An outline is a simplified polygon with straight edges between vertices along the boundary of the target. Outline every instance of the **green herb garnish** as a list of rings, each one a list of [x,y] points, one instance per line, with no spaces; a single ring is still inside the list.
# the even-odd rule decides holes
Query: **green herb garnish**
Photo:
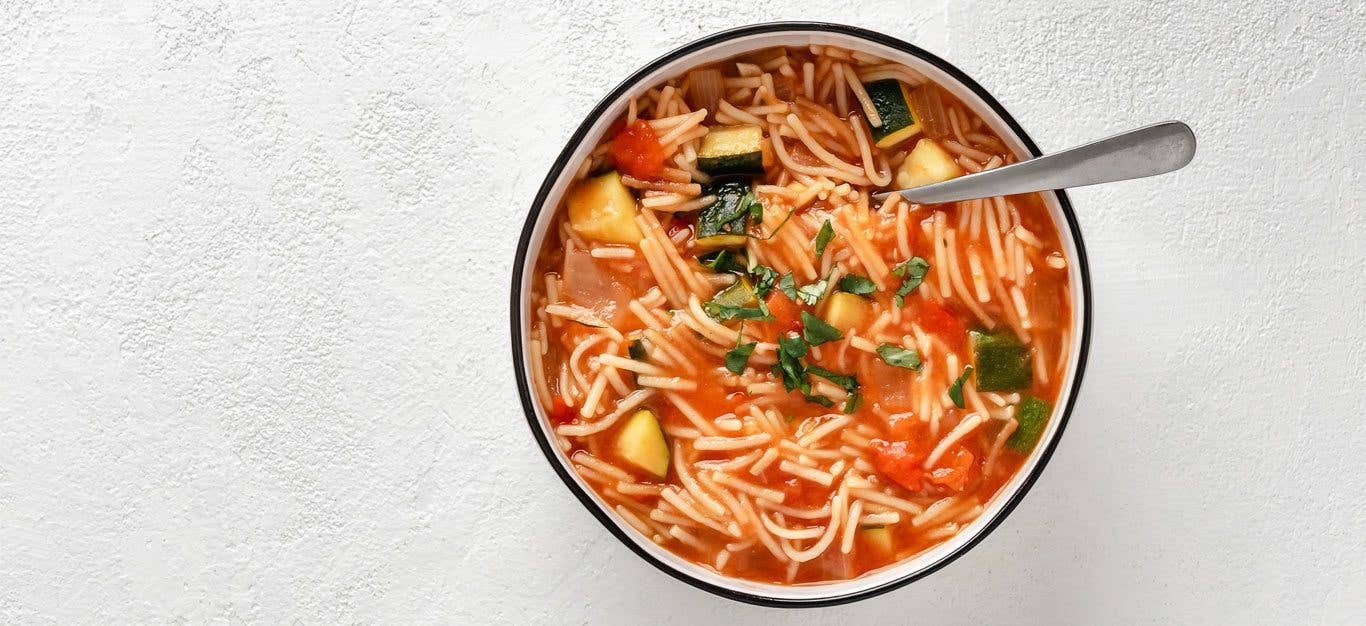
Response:
[[[809,346],[808,340],[801,336],[792,335],[780,337],[778,341],[778,359],[771,369],[774,376],[779,378],[787,391],[800,391],[806,401],[829,408],[834,406],[834,401],[827,397],[811,392],[812,385],[810,377],[814,375],[824,378],[841,387],[847,392],[855,393],[860,385],[854,376],[836,373],[817,366],[803,363],[802,358],[807,354]],[[821,320],[803,312],[804,330],[824,324]],[[855,411],[861,403],[860,399],[845,402],[849,412]],[[838,338],[838,331],[825,325],[836,334],[834,338]],[[808,318],[815,321],[807,327]],[[817,331],[818,336],[825,331]],[[823,338],[820,342],[829,341]]]
[[[714,184],[708,191],[717,197],[716,202],[700,211],[697,218],[697,238],[701,239],[718,235],[740,235],[747,236],[750,219],[758,212],[761,216],[762,207],[749,189],[748,184],[737,180]]]
[[[741,203],[748,212],[751,223],[758,224],[762,223],[764,206],[758,200],[751,190],[742,198]]]
[[[863,276],[855,274],[847,274],[838,281],[837,287],[842,291],[858,295],[867,295],[873,293],[876,289],[876,285],[869,279]]]
[[[636,339],[629,344],[628,349],[628,353],[631,359],[639,361],[644,361],[647,357],[647,353],[642,340]]]
[[[856,391],[849,395],[842,409],[843,414],[851,414],[857,411],[862,405],[862,398],[861,393]]]
[[[779,277],[777,285],[781,291],[795,302],[803,303],[812,307],[824,294],[828,286],[828,280],[824,279],[801,287],[796,287],[794,275],[790,272]]]
[[[703,304],[704,311],[713,318],[719,321],[723,321],[732,319],[768,321],[774,319],[765,305],[761,300],[758,307],[742,307],[726,305],[713,301],[709,301]]]
[[[818,345],[842,338],[842,333],[837,329],[821,319],[802,310],[800,317],[803,328],[803,339],[810,345]]]
[[[778,276],[776,271],[765,266],[760,265],[756,265],[751,274],[754,278],[754,292],[757,299],[761,301],[765,299],[768,294],[774,286]]]
[[[759,299],[762,302],[764,298],[768,298],[768,292],[773,290],[773,283],[777,283],[777,272],[773,271],[773,268],[764,267],[764,265],[755,265],[754,269],[751,269],[750,276],[754,276],[754,297]]]
[[[819,299],[823,297],[828,287],[828,279],[823,279],[799,288],[796,291],[800,300],[809,306],[814,306]]]
[[[893,268],[893,274],[903,278],[903,282],[898,288],[894,297],[895,306],[900,307],[904,305],[904,297],[909,294],[921,284],[930,266],[923,258],[916,256]]]
[[[818,366],[807,365],[807,373],[824,378],[839,386],[845,390],[851,392],[856,390],[860,387],[857,379],[852,375],[841,374],[827,370]]]
[[[777,288],[795,302],[798,301],[798,295],[795,286],[795,279],[792,273],[789,272],[781,276],[776,283]]]
[[[820,228],[815,238],[814,242],[816,257],[818,260],[822,257],[829,242],[834,236],[834,232],[830,221],[827,219]]]
[[[809,365],[806,370],[809,374],[824,378],[841,387],[849,394],[842,408],[842,413],[849,414],[857,410],[862,405],[862,397],[859,391],[860,384],[854,376],[836,373],[814,365]]]
[[[728,249],[723,249],[704,254],[698,257],[698,261],[705,267],[719,273],[746,274],[746,268],[742,262],[742,257]]]
[[[735,347],[726,353],[725,358],[726,368],[733,373],[738,375],[743,373],[747,365],[748,360],[755,350],[758,342],[742,343],[743,321],[740,329],[737,333],[737,342]]]
[[[773,239],[782,228],[788,223],[795,212],[795,209],[788,211],[788,213],[780,224],[775,227],[772,232],[770,232],[768,236],[764,238],[765,241]]]
[[[805,368],[799,359],[807,353],[807,344],[800,336],[785,336],[778,339],[778,360],[772,367],[773,374],[781,379],[786,390],[790,392],[798,387],[805,379]]]
[[[804,393],[805,400],[827,408],[830,408],[834,406],[834,401],[827,397],[817,394]]]
[[[886,343],[882,343],[876,351],[883,361],[889,365],[918,371],[922,370],[922,361],[917,351]]]
[[[959,408],[965,408],[965,404],[963,396],[963,386],[973,370],[973,366],[967,365],[963,372],[953,383],[948,390],[948,394],[955,405]]]

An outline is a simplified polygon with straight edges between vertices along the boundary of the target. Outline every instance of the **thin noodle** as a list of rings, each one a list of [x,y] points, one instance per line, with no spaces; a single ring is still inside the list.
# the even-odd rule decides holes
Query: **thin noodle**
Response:
[[[666,391],[662,393],[668,400],[700,431],[705,434],[714,436],[719,435],[719,431],[713,423],[703,418],[699,412],[690,404],[679,395],[671,391]]]
[[[861,83],[859,78],[848,65],[838,63],[835,67],[844,73],[846,82],[860,104],[870,125],[875,128],[882,128],[883,122],[871,99]]]
[[[935,463],[951,445],[956,443],[983,422],[982,416],[977,413],[970,413],[940,441],[923,463],[924,468],[929,469],[933,467]]]
[[[754,447],[766,444],[772,440],[772,436],[767,433],[760,433],[754,435],[733,438],[725,437],[702,437],[694,441],[694,448],[698,450],[736,450]]]
[[[634,409],[653,396],[655,391],[646,389],[636,391],[619,401],[615,409],[606,416],[589,424],[577,424],[561,425],[555,429],[558,434],[569,437],[584,437],[610,428],[622,415]]]
[[[804,550],[785,551],[792,560],[798,563],[812,560],[821,554],[830,545],[839,529],[839,516],[832,515],[830,522],[827,526],[825,532],[816,543],[809,548]],[[842,483],[832,502],[832,510],[842,510],[847,501],[849,491],[847,483]]]

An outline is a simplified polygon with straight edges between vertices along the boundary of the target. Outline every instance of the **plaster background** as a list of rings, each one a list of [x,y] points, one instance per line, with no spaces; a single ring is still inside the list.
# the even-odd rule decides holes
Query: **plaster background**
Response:
[[[471,1],[0,3],[0,622],[417,621],[535,623],[1360,622],[1366,615],[1366,222],[1361,164],[1366,157],[1366,5],[1359,1],[1199,3],[981,2],[862,0],[668,3],[566,1],[493,5]],[[1095,327],[1089,368],[1070,428],[1031,496],[976,550],[921,583],[851,607],[789,613],[733,604],[675,582],[622,548],[571,498],[536,450],[517,405],[508,353],[506,294],[515,238],[535,189],[574,124],[610,86],[664,50],[727,26],[776,19],[834,20],[877,29],[937,51],[991,89],[1047,152],[1161,118],[1190,122],[1202,143],[1196,162],[1176,175],[1073,191],[1093,266]]]

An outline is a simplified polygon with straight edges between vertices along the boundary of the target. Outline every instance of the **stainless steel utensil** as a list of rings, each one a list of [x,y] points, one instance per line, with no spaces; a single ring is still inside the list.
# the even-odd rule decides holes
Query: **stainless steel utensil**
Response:
[[[878,202],[895,193],[912,203],[929,204],[1083,186],[1152,176],[1177,170],[1192,161],[1196,148],[1196,139],[1190,127],[1180,121],[1168,121],[1133,130],[1066,150],[938,183],[900,190],[876,193],[871,197]]]

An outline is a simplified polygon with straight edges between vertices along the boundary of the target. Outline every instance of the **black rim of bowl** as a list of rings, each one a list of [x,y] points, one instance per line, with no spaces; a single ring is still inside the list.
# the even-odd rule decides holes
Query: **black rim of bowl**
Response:
[[[661,571],[692,586],[729,599],[757,605],[789,608],[839,605],[879,595],[934,573],[977,545],[1008,516],[1029,491],[1048,462],[1062,436],[1079,392],[1089,350],[1091,302],[1089,269],[1079,227],[1066,192],[1054,191],[1076,248],[1083,310],[1080,322],[1080,350],[1066,405],[1060,414],[1057,434],[1047,443],[1036,466],[1000,510],[973,538],[946,556],[916,572],[863,591],[808,599],[788,599],[744,592],[706,582],[662,562],[633,541],[574,480],[568,468],[556,458],[555,448],[542,430],[525,371],[521,308],[523,271],[535,225],[551,189],[594,124],[617,99],[657,69],[686,55],[739,37],[778,32],[837,33],[877,43],[917,57],[943,71],[979,96],[1012,130],[1034,157],[1042,153],[1016,120],[983,87],[959,69],[930,52],[896,38],[865,29],[838,24],[815,22],[772,22],[741,27],[712,34],[682,46],[646,64],[610,91],[587,115],[554,162],[535,197],[520,236],[513,265],[510,304],[512,356],[519,395],[527,422],[545,457],[567,487],[599,522],[628,549]]]

